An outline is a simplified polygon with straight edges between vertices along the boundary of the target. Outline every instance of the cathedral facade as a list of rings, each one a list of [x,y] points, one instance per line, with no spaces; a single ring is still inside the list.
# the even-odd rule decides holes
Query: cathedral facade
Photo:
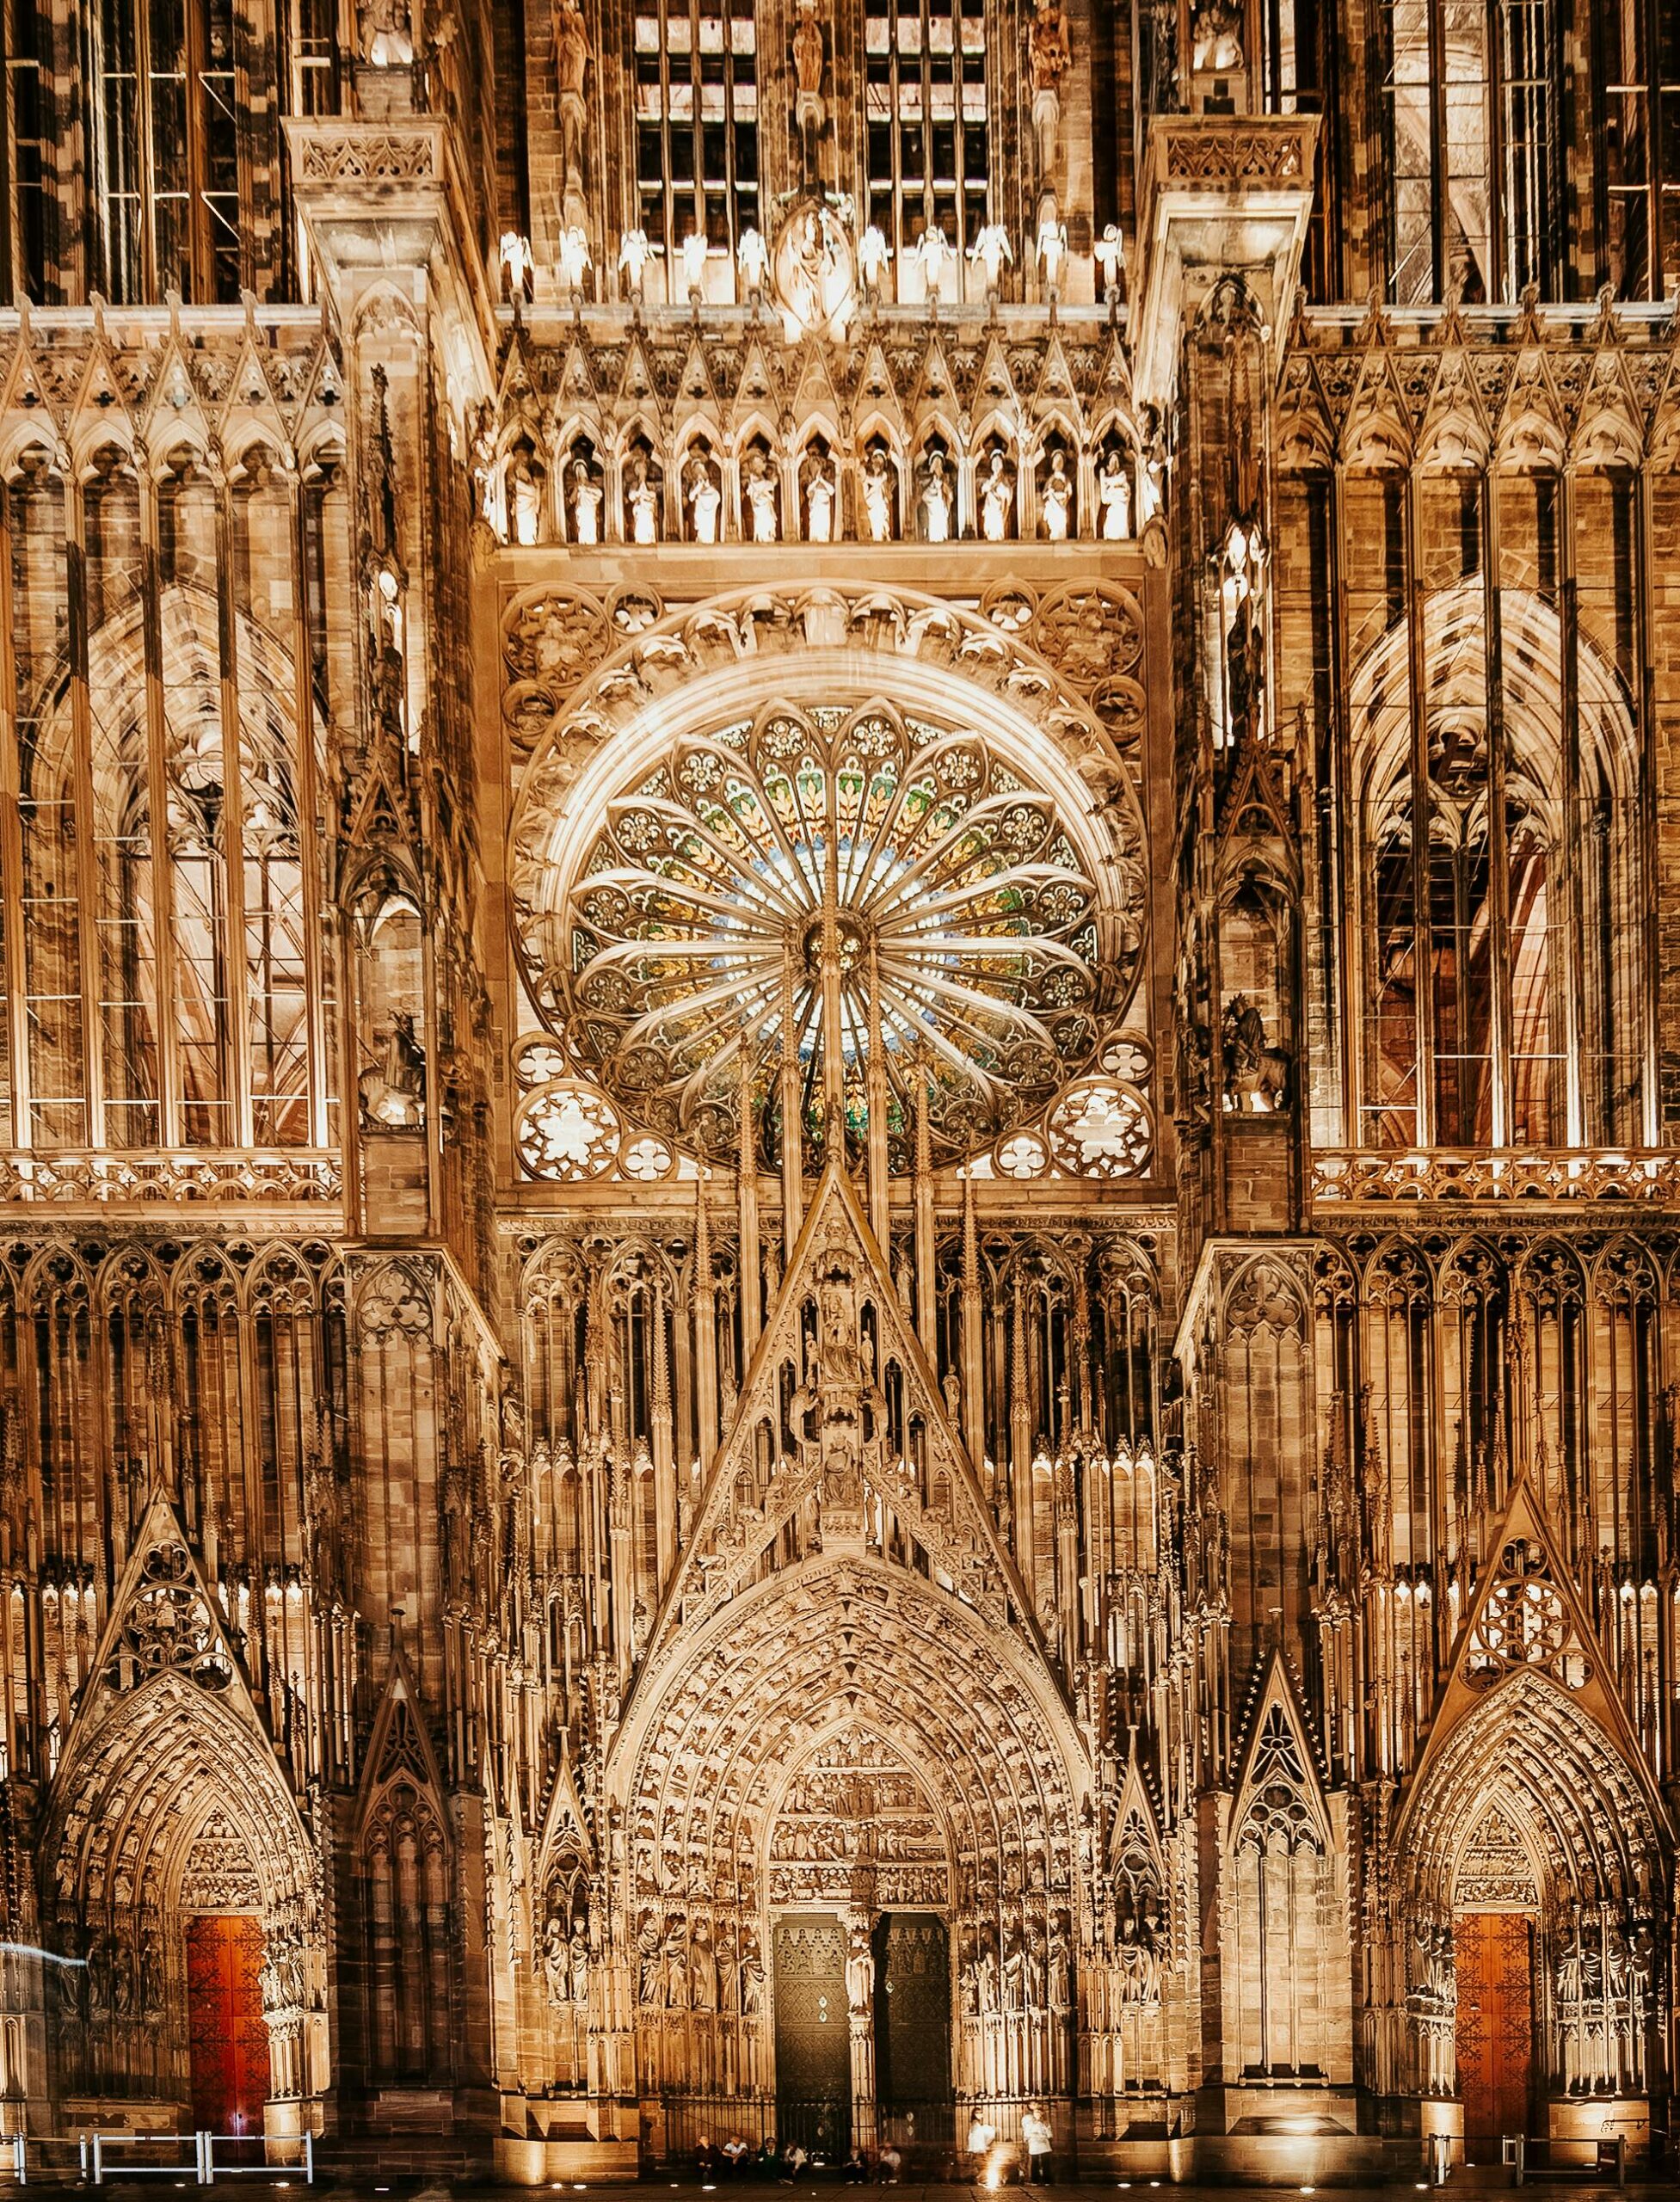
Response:
[[[628,2176],[727,2131],[947,2154],[1042,2106],[1063,2165],[1157,2177],[1373,2175],[1527,2131],[1566,2154],[1665,2145],[1674,2067],[1680,1727],[1680,26],[1646,0],[3,0],[0,75],[0,2107],[7,2131],[212,2129],[446,2150],[521,2180]]]

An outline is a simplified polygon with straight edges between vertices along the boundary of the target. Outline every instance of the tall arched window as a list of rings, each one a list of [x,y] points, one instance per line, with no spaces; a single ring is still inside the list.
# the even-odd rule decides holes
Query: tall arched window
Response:
[[[327,1126],[325,1009],[311,1018],[310,964],[318,889],[305,871],[305,801],[320,760],[298,741],[290,587],[292,488],[254,454],[217,486],[179,453],[154,494],[156,589],[140,587],[149,549],[141,491],[126,453],[108,445],[77,487],[37,463],[8,485],[0,519],[19,617],[0,643],[0,674],[10,673],[19,730],[16,826],[0,803],[0,840],[15,831],[20,860],[0,863],[13,1096],[15,1144],[40,1147],[302,1147],[319,1141]],[[79,500],[83,618],[66,619],[66,507]]]
[[[1427,303],[1455,291],[1468,301],[1514,300],[1530,280],[1554,296],[1561,260],[1558,24],[1551,0],[1388,0],[1382,27],[1386,43],[1383,88],[1388,192],[1388,289],[1394,304]]]
[[[95,257],[99,287],[116,303],[157,302],[173,289],[189,303],[236,302],[246,274],[240,215],[239,104],[235,64],[233,0],[100,0],[83,12],[85,82],[89,88],[89,177],[97,228]]]
[[[1363,1039],[1358,1071],[1360,1143],[1374,1146],[1563,1147],[1587,1143],[1642,1144],[1649,1135],[1642,1065],[1643,1004],[1637,924],[1641,899],[1634,722],[1618,674],[1584,638],[1566,638],[1554,604],[1529,588],[1488,593],[1475,577],[1426,598],[1422,654],[1428,691],[1413,703],[1405,623],[1389,631],[1357,670],[1353,689],[1359,760]],[[1571,648],[1578,740],[1566,738],[1564,659]]]

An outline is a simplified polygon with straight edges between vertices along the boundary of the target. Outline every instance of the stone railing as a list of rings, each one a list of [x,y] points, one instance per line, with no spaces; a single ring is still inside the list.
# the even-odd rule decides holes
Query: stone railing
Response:
[[[1326,1150],[1313,1155],[1310,1188],[1314,1203],[1619,1200],[1652,1203],[1680,1202],[1680,1152],[1643,1150],[1482,1149],[1400,1151]]]
[[[191,1203],[244,1207],[335,1202],[342,1197],[342,1159],[335,1150],[301,1149],[73,1151],[43,1153],[11,1151],[0,1155],[0,1201],[58,1207]]]

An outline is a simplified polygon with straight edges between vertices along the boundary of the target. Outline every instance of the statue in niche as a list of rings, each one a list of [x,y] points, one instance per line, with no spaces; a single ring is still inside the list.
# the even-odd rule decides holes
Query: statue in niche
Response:
[[[361,1121],[365,1129],[412,1130],[424,1125],[425,1052],[415,1033],[414,1016],[403,1011],[394,1014],[387,1033],[384,1055],[379,1063],[361,1073],[358,1089]]]
[[[777,488],[773,471],[763,451],[754,449],[748,454],[742,489],[749,515],[752,538],[755,544],[774,544],[778,538]]]
[[[587,459],[580,455],[571,462],[569,501],[572,541],[579,545],[594,546],[600,541],[600,525],[603,495]]]
[[[588,2003],[591,1951],[588,1928],[585,1916],[580,1911],[573,1916],[568,1947],[569,1985],[571,2000],[575,2005],[582,2006]]]
[[[884,445],[877,440],[868,446],[863,471],[863,497],[865,519],[871,539],[877,544],[892,540],[894,528],[894,509],[896,485]]]
[[[1072,60],[1067,15],[1059,0],[1038,0],[1027,31],[1028,60],[1032,89],[1032,119],[1039,181],[1046,184],[1053,175],[1060,119],[1060,84]]]
[[[552,2006],[563,2006],[570,2001],[570,1967],[568,1926],[563,1908],[557,1903],[545,1922],[543,1961],[548,2000]]]
[[[1224,1108],[1232,1113],[1277,1114],[1288,1106],[1290,1065],[1287,1053],[1267,1044],[1262,1012],[1243,993],[1230,997],[1223,1015],[1222,1035],[1224,1056]]]
[[[411,12],[406,0],[370,0],[358,10],[362,61],[377,69],[411,65],[415,58]]]
[[[1153,1907],[1142,1916],[1129,1910],[1120,1918],[1116,1957],[1121,2002],[1130,2008],[1152,2008],[1160,2002],[1160,1964]]]
[[[1242,33],[1242,14],[1239,0],[1201,0],[1192,11],[1191,34],[1193,71],[1218,74],[1242,69],[1245,61]]]
[[[631,542],[638,545],[650,545],[658,540],[658,495],[645,453],[638,451],[632,455],[627,471],[625,497]]]
[[[1049,474],[1045,481],[1041,501],[1046,535],[1050,541],[1066,541],[1071,533],[1075,487],[1068,471],[1066,450],[1059,443],[1052,448]]]
[[[824,450],[819,446],[813,447],[807,463],[805,486],[806,517],[806,539],[814,543],[828,543],[834,538],[834,518],[839,483]]]
[[[692,540],[702,544],[715,544],[719,538],[719,521],[723,495],[713,469],[704,458],[697,454],[690,466],[686,493],[690,508]]]
[[[1001,447],[993,447],[979,490],[982,534],[988,542],[1000,542],[1007,538],[1014,492],[1007,471],[1006,455]]]
[[[823,1505],[845,1523],[861,1514],[865,1461],[877,1452],[887,1405],[862,1343],[857,1281],[844,1256],[826,1266],[818,1285],[816,1337],[808,1346],[804,1375],[790,1404],[790,1419],[805,1460],[818,1467]]]
[[[926,456],[918,508],[921,538],[928,543],[944,543],[951,539],[955,505],[954,484],[945,451],[937,446]]]
[[[1101,512],[1100,533],[1105,541],[1120,541],[1130,538],[1133,490],[1130,472],[1124,455],[1118,446],[1111,446],[1104,457],[1097,489]]]
[[[507,501],[510,535],[514,543],[526,546],[536,544],[540,540],[543,471],[527,443],[518,443],[509,457],[507,475]]]

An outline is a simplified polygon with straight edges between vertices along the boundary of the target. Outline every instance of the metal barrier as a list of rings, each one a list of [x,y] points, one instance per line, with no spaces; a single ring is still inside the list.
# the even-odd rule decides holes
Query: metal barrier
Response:
[[[212,2186],[218,2177],[249,2175],[276,2180],[301,2174],[305,2185],[314,2186],[313,2134],[307,2131],[296,2139],[257,2134],[227,2135],[200,2130],[190,2135],[105,2131],[84,2132],[76,2136],[81,2184],[100,2187],[114,2178],[133,2176],[191,2177],[198,2186]],[[21,2132],[0,2137],[10,2150],[12,2174],[19,2185],[28,2184],[29,2138]],[[192,2157],[187,2161],[138,2162],[120,2152],[149,2147],[184,2146],[192,2144]],[[268,2150],[277,2146],[299,2151],[294,2162],[272,2161]],[[259,2151],[254,2162],[237,2162],[234,2153],[243,2147]],[[39,2155],[61,2137],[37,2137],[34,2144]]]

